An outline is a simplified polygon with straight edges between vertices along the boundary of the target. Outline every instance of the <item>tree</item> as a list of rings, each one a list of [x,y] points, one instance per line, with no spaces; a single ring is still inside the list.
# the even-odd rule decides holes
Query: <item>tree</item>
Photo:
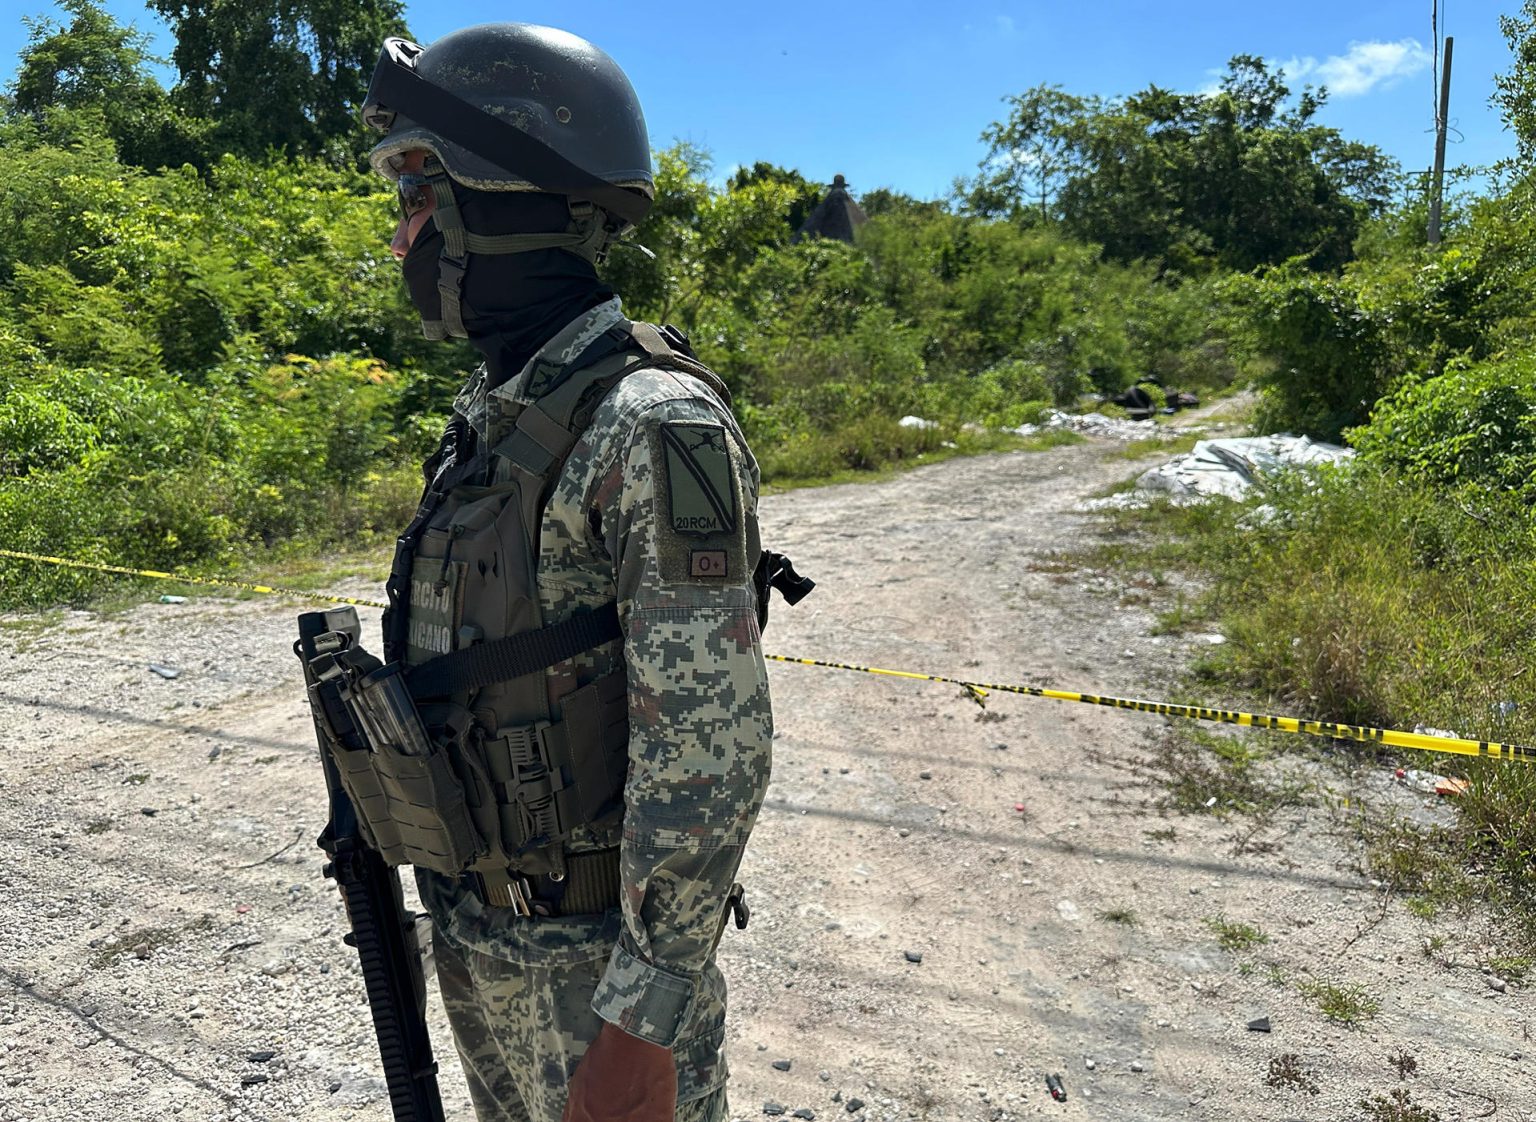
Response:
[[[1536,160],[1536,0],[1525,0],[1521,14],[1501,17],[1500,26],[1515,57],[1513,69],[1495,78],[1496,92],[1491,99],[1500,108],[1506,124],[1516,135],[1519,159],[1527,163]]]
[[[796,197],[793,185],[776,174],[751,177],[720,192],[709,187],[711,164],[710,154],[696,146],[680,143],[656,154],[656,204],[632,236],[635,245],[620,244],[607,261],[603,274],[641,314],[658,322],[670,321],[691,332],[700,326],[700,313],[707,305],[726,306],[738,293],[746,268],[761,251],[787,245],[792,231],[785,217]]]
[[[894,213],[906,215],[915,219],[933,217],[946,211],[944,203],[932,200],[920,200],[908,194],[888,188],[881,187],[870,190],[861,195],[858,201],[861,208],[869,218]]]
[[[787,211],[787,224],[791,234],[797,232],[824,197],[822,187],[809,181],[796,169],[785,169],[766,161],[757,161],[751,168],[739,167],[732,176],[729,185],[732,190],[741,190],[757,184],[775,184],[787,187],[794,193]]]
[[[980,138],[989,145],[989,154],[970,193],[968,205],[979,214],[993,216],[1020,209],[1029,202],[1037,204],[1042,220],[1050,217],[1050,204],[1068,178],[1079,170],[1077,136],[1078,127],[1086,115],[1101,111],[1097,99],[1084,99],[1064,92],[1059,86],[1043,84],[1007,99],[1010,109],[1007,120],[989,125]]]
[[[10,112],[42,124],[52,117],[58,126],[60,114],[77,119],[98,117],[124,162],[149,168],[203,163],[202,124],[175,110],[166,92],[148,70],[147,36],[116,22],[95,0],[61,0],[60,5],[72,18],[67,28],[43,19],[25,19],[31,39],[21,53],[17,72],[10,89]]]
[[[401,0],[151,0],[151,6],[170,23],[178,41],[172,57],[180,75],[174,98],[189,113],[214,120],[214,142],[223,150],[257,157],[269,148],[291,154],[344,159],[360,150],[367,141],[358,114],[384,38],[405,33]]]
[[[1211,94],[1182,94],[1154,86],[1109,103],[1070,95],[1044,85],[1012,99],[1010,116],[982,133],[990,149],[969,195],[972,208],[984,214],[1056,218],[1075,236],[1102,245],[1105,256],[1119,261],[1150,260],[1166,271],[1197,275],[1217,268],[1245,270],[1301,256],[1315,269],[1335,269],[1351,258],[1354,239],[1365,217],[1380,211],[1387,201],[1391,162],[1374,147],[1344,141],[1336,131],[1313,122],[1327,92],[1306,90],[1293,102],[1280,74],[1252,55],[1234,56],[1219,89]]]

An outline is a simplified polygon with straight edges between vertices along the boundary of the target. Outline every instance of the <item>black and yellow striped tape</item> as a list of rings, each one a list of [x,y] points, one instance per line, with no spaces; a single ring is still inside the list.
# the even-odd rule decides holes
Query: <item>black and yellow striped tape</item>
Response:
[[[767,655],[770,660],[884,676],[952,684],[964,688],[979,701],[991,692],[1010,693],[1207,721],[1335,739],[1345,739],[1434,752],[1536,763],[1536,748],[1516,744],[1445,737],[1331,722],[1311,721],[1230,710],[1121,698],[1020,685],[983,683],[949,677],[816,660]]]
[[[1536,748],[1515,744],[1444,737],[1332,722],[1313,721],[1205,707],[1105,696],[1014,684],[980,683],[954,677],[768,654],[765,658],[778,662],[856,672],[885,677],[950,684],[964,688],[979,704],[992,692],[1039,697],[1154,714],[1335,739],[1350,740],[1425,751],[1531,763],[1536,761]],[[194,577],[155,570],[142,570],[1,549],[0,557],[138,577],[367,607],[384,608],[384,603],[230,580]]]

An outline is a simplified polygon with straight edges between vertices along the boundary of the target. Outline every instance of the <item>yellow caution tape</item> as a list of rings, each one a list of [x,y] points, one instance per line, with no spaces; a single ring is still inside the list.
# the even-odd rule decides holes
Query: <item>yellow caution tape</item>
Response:
[[[198,585],[219,587],[257,593],[282,595],[317,601],[367,607],[386,608],[386,604],[370,600],[338,597],[332,595],[223,579],[196,577],[154,570],[144,570],[78,561],[57,557],[0,549],[0,557],[24,560],[86,570]]]
[[[1088,694],[1023,685],[982,683],[945,676],[767,654],[766,659],[786,663],[850,671],[880,676],[957,685],[965,689],[979,705],[992,692],[1031,696],[1334,739],[1343,739],[1432,752],[1536,763],[1536,748],[1515,744],[1444,737],[1332,722],[1312,721],[1229,710]],[[50,556],[0,549],[0,557],[24,560],[94,571],[335,603],[378,608],[388,607],[380,602],[356,598],[347,598],[258,584],[91,563]]]
[[[1229,710],[1087,694],[1029,686],[983,683],[942,676],[775,655],[764,656],[775,661],[851,671],[889,677],[954,684],[965,688],[978,703],[990,692],[1011,693],[1207,721],[1329,738],[1369,742],[1425,751],[1536,763],[1536,748],[1523,745],[1437,736],[1331,722],[1312,721]]]

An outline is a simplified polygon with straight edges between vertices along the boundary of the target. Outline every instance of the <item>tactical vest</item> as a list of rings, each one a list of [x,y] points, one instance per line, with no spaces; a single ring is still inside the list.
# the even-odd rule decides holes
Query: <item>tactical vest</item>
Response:
[[[424,470],[428,482],[417,513],[399,540],[389,580],[383,663],[357,651],[344,660],[343,697],[372,750],[351,751],[332,745],[342,780],[359,814],[365,836],[390,864],[412,864],[450,875],[469,875],[485,903],[527,909],[531,882],[554,884],[575,896],[563,910],[599,910],[617,899],[617,855],[568,854],[564,844],[580,827],[614,825],[622,814],[628,743],[626,682],[621,652],[613,671],[583,684],[552,706],[545,669],[622,638],[615,602],[550,625],[542,617],[536,577],[543,512],[572,448],[611,388],[632,371],[658,368],[690,374],[730,402],[725,385],[687,351],[686,340],[674,330],[621,320],[567,366],[540,359],[528,376],[530,404],[490,425],[483,442],[463,417],[456,417]],[[765,622],[769,584],[794,603],[811,588],[780,555],[762,554],[756,577],[759,619]]]

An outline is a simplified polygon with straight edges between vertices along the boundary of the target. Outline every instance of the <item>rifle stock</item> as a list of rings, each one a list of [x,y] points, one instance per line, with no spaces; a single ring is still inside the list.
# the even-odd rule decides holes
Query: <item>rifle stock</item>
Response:
[[[347,608],[299,615],[299,638],[294,648],[303,666],[330,803],[330,820],[317,841],[329,858],[324,871],[340,889],[351,929],[344,940],[357,950],[395,1122],[445,1122],[426,1019],[425,983],[413,916],[405,910],[399,875],[366,841],[328,745],[332,738],[351,750],[367,747],[333,683],[320,680],[311,662],[333,651],[316,647],[322,636],[343,636],[354,644],[359,636],[355,610]]]

